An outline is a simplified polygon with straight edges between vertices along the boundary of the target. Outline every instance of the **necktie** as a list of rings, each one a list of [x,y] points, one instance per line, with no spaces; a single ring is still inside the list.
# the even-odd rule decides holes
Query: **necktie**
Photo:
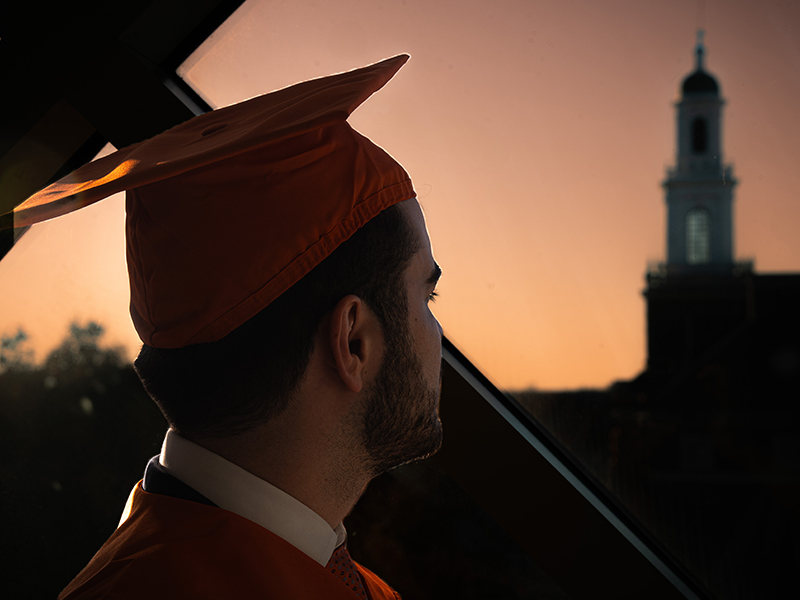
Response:
[[[356,566],[344,544],[342,544],[335,550],[328,563],[327,568],[340,579],[363,600],[369,600],[365,588]]]

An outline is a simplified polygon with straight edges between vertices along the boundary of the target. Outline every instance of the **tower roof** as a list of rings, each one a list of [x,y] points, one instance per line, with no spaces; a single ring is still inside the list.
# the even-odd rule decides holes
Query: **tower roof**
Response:
[[[705,71],[703,63],[705,52],[703,40],[704,31],[699,30],[697,44],[695,49],[696,59],[696,67],[695,71],[685,78],[682,84],[682,92],[684,96],[688,94],[707,93],[719,94],[719,86],[715,78]]]
[[[710,93],[719,94],[719,87],[714,77],[702,70],[697,70],[686,78],[683,82],[682,87],[682,92],[684,95],[698,93]]]

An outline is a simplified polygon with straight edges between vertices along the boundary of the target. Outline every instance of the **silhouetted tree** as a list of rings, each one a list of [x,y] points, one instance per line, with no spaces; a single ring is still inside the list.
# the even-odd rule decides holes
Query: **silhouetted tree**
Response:
[[[148,397],[119,347],[102,347],[103,327],[93,322],[84,325],[71,323],[67,337],[38,365],[33,363],[24,331],[2,339],[0,349],[0,441],[3,459],[0,463],[0,525],[4,539],[6,582],[4,598],[52,598],[76,575],[115,528],[129,491],[140,477],[147,460],[157,452],[167,424]]]
[[[12,336],[6,336],[0,337],[0,372],[12,370],[24,370],[32,367],[33,351],[27,347],[25,343],[29,337],[22,329],[18,329],[17,333]]]

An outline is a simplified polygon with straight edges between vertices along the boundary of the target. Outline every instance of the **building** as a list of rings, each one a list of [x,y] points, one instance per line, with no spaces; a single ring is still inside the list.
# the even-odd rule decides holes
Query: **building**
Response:
[[[705,70],[705,49],[701,32],[698,36],[695,70],[683,80],[677,108],[676,165],[669,169],[664,183],[667,212],[666,261],[647,272],[647,324],[648,372],[659,377],[668,377],[702,362],[744,337],[752,337],[756,347],[748,343],[749,350],[747,364],[757,363],[760,378],[797,379],[800,366],[800,350],[796,342],[800,319],[793,307],[800,303],[800,274],[757,274],[751,261],[735,261],[734,190],[736,183],[732,167],[723,161],[723,100],[717,80]]]
[[[784,596],[794,586],[791,576],[800,560],[800,535],[792,502],[800,487],[800,274],[758,274],[750,261],[735,260],[734,170],[724,162],[721,84],[705,70],[705,49],[701,32],[695,49],[696,69],[682,80],[677,108],[676,162],[665,179],[667,260],[648,269],[644,294],[647,308],[647,367],[636,379],[614,383],[608,390],[520,394],[521,401],[611,492],[715,596],[722,598],[768,598]]]

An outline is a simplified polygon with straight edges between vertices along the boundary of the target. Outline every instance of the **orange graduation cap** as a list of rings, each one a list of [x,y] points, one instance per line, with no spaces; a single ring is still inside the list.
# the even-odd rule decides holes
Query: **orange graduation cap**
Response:
[[[144,343],[164,349],[219,340],[263,309],[315,267],[354,232],[388,206],[416,196],[408,174],[389,154],[350,127],[346,119],[360,104],[392,78],[409,57],[402,55],[353,71],[307,81],[193,118],[159,135],[92,162],[32,196],[13,211],[14,226],[24,226],[62,215],[126,189],[126,243],[131,292],[131,317]]]

